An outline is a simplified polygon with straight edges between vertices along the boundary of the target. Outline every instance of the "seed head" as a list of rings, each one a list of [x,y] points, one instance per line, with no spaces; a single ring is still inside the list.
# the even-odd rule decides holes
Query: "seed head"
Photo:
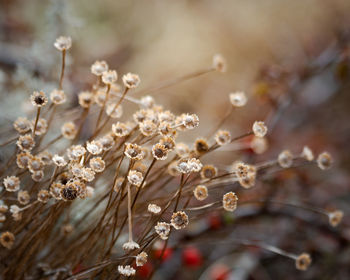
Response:
[[[38,156],[33,156],[29,162],[28,165],[28,169],[32,172],[39,171],[43,169],[44,169],[45,164],[44,163],[41,159],[42,158],[36,157]]]
[[[75,137],[77,133],[77,129],[74,123],[72,122],[65,122],[61,128],[61,133],[65,139],[73,140]]]
[[[20,150],[24,151],[28,151],[32,150],[35,145],[35,143],[33,137],[32,138],[31,134],[28,134],[20,136],[18,140],[17,141],[17,145]]]
[[[202,168],[201,172],[200,174],[202,179],[209,179],[215,177],[217,174],[217,168],[215,166],[211,165],[204,165]]]
[[[112,84],[116,82],[118,77],[117,72],[114,70],[108,70],[102,73],[102,79],[103,83],[111,85]]]
[[[30,196],[28,192],[29,191],[19,191],[17,197],[18,202],[23,205],[24,205],[28,204],[30,200]]]
[[[135,275],[136,271],[136,270],[129,265],[124,266],[120,265],[118,267],[118,272],[122,275],[127,276],[127,277]]]
[[[233,92],[235,93],[230,93],[229,97],[231,104],[235,107],[241,107],[245,106],[247,102],[247,98],[245,93],[243,92]]]
[[[140,79],[138,75],[136,74],[128,73],[124,75],[123,75],[122,79],[125,87],[128,88],[135,88],[139,85],[140,81]]]
[[[237,204],[238,198],[234,192],[227,192],[223,197],[223,208],[227,211],[233,212],[237,207]]]
[[[106,135],[102,137],[98,140],[102,145],[104,151],[108,151],[109,150],[114,146],[115,142],[112,136],[110,135]]]
[[[338,226],[338,225],[342,220],[344,215],[343,211],[337,210],[332,212],[331,212],[328,214],[329,220],[330,225],[334,227]]]
[[[37,196],[37,200],[43,203],[47,203],[50,198],[50,195],[48,191],[46,190],[40,190]]]
[[[136,265],[138,266],[142,266],[146,263],[147,263],[148,254],[146,252],[143,252],[139,253],[136,257]]]
[[[15,238],[14,234],[8,231],[4,232],[3,232],[0,237],[0,242],[2,246],[8,249],[11,249],[14,243],[15,239]]]
[[[317,163],[319,168],[323,170],[327,170],[327,169],[331,168],[331,167],[333,160],[331,156],[328,152],[324,152],[320,154],[319,155],[317,159]]]
[[[296,260],[296,268],[303,271],[307,270],[312,261],[312,260],[309,254],[305,253],[303,253],[297,257]]]
[[[152,154],[155,159],[160,160],[164,160],[166,159],[168,155],[168,151],[165,146],[159,143],[156,143],[152,148]]]
[[[189,222],[188,217],[186,213],[182,211],[174,212],[171,218],[171,224],[174,228],[178,230],[181,229],[185,228],[188,224]]]
[[[218,145],[221,146],[225,145],[230,143],[231,139],[231,135],[229,131],[223,130],[219,130],[216,134],[215,136],[215,140]]]
[[[175,148],[176,152],[179,157],[184,157],[188,156],[188,155],[190,151],[190,150],[187,144],[183,143],[177,143]]]
[[[201,201],[205,200],[208,196],[208,191],[206,186],[202,185],[198,185],[194,190],[194,195],[197,200]]]
[[[206,139],[202,138],[195,140],[194,146],[195,152],[199,155],[201,155],[205,153],[209,150],[209,146]]]
[[[92,93],[87,91],[82,91],[78,96],[79,104],[82,108],[86,108],[86,109],[90,107],[94,102],[94,97]]]
[[[50,98],[52,102],[53,103],[57,105],[58,105],[62,104],[66,102],[66,96],[63,90],[54,89],[50,94]]]
[[[29,152],[25,151],[17,154],[17,157],[16,162],[18,167],[22,169],[27,168],[28,166],[29,161],[32,159],[32,155]]]
[[[112,132],[118,137],[124,137],[130,134],[131,130],[130,132],[129,126],[128,126],[124,123],[120,122],[116,122],[118,123],[112,125]]]
[[[48,124],[46,120],[42,118],[40,118],[37,123],[36,132],[35,130],[35,135],[42,135],[46,133],[47,131]],[[31,125],[31,129],[34,130],[35,120],[32,120]]]
[[[138,187],[141,185],[143,178],[142,173],[135,170],[130,170],[128,174],[128,177],[127,177],[130,184],[134,185]]]
[[[61,190],[61,196],[63,200],[67,201],[71,201],[77,198],[78,196],[78,191],[77,187],[73,184],[68,184],[63,188]]]
[[[8,209],[8,207],[4,202],[3,200],[0,200],[0,213],[6,213]]]
[[[94,155],[100,155],[98,154],[102,153],[103,149],[102,144],[98,141],[92,140],[94,141],[88,142],[87,143],[86,147],[89,152],[90,153]]]
[[[64,187],[64,185],[58,182],[55,182],[51,184],[50,189],[49,191],[51,196],[55,199],[57,200],[61,200],[62,199],[61,194],[61,192]]]
[[[221,72],[226,72],[227,64],[226,66],[226,61],[222,55],[220,54],[215,54],[213,57],[213,64],[212,66],[216,71]]]
[[[6,191],[11,192],[15,192],[19,190],[20,186],[20,181],[18,177],[14,176],[6,176],[8,177],[4,178],[3,182],[4,188],[5,186]]]
[[[278,161],[279,165],[283,168],[288,168],[292,166],[293,162],[293,157],[292,153],[288,150],[283,150],[278,156]]]
[[[168,239],[170,231],[170,224],[165,222],[158,222],[156,226],[155,225],[155,230],[158,235],[159,235],[161,239],[166,240]]]
[[[268,148],[268,143],[266,139],[267,138],[263,138],[254,136],[250,144],[250,148],[257,154],[261,154],[265,152]]]
[[[137,145],[138,144],[126,143],[125,146],[125,150],[124,154],[129,158],[135,160],[141,160],[144,158],[144,154],[142,150],[141,146]]]
[[[81,145],[74,145],[67,149],[67,155],[70,160],[75,161],[79,160],[81,157],[85,155],[86,151],[86,149]]]
[[[182,114],[183,124],[187,129],[193,129],[199,125],[199,119],[197,115],[195,114],[184,114],[183,116]]]
[[[168,151],[172,151],[175,147],[176,145],[174,139],[171,137],[162,137],[159,141],[160,144],[165,146],[165,147]]]
[[[70,49],[72,45],[72,42],[71,37],[61,36],[57,38],[54,44],[54,47],[60,51],[62,51]]]
[[[253,129],[252,127],[255,136],[258,137],[264,137],[266,135],[267,131],[267,127],[266,127],[264,122],[260,121],[255,121],[253,125]]]
[[[31,96],[31,101],[33,105],[33,106],[38,107],[42,107],[46,105],[48,101],[48,99],[45,94],[44,92],[40,91],[41,92],[36,91],[35,90]]]
[[[22,134],[27,132],[32,129],[30,128],[32,127],[31,122],[26,118],[20,117],[16,119],[16,120],[13,124],[14,128],[18,131],[18,133]]]
[[[108,64],[104,61],[95,61],[91,66],[91,73],[97,76],[102,76],[103,73],[107,71],[108,71]]]
[[[141,97],[140,100],[140,105],[145,108],[150,109],[155,106],[155,101],[153,97],[148,95],[147,96]]]
[[[312,161],[314,159],[314,155],[312,151],[308,146],[304,146],[303,149],[303,150],[301,154],[302,157],[308,161]]]
[[[91,159],[90,158],[89,164],[92,170],[97,173],[103,172],[105,168],[105,161],[100,157],[95,157]]]
[[[149,204],[148,207],[148,211],[151,213],[156,214],[160,213],[161,209],[162,208],[155,204]]]
[[[56,166],[61,167],[62,167],[66,165],[67,165],[67,161],[65,160],[63,156],[58,156],[60,155],[56,154],[52,157],[52,160]]]
[[[157,132],[157,128],[158,128],[156,124],[150,120],[147,119],[140,123],[139,124],[140,132],[145,136],[151,136]]]
[[[140,247],[138,243],[137,245],[137,243],[133,241],[129,241],[129,242],[124,243],[122,247],[123,247],[124,250],[128,252],[129,251],[133,251],[135,249],[139,249]]]

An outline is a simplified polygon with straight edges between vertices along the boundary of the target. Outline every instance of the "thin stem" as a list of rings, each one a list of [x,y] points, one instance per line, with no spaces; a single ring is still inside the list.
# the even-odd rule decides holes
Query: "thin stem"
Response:
[[[105,108],[106,104],[108,100],[111,87],[111,85],[109,84],[107,84],[107,88],[105,98],[103,102],[103,104],[99,113],[96,124],[95,131],[97,131],[100,123],[103,112]]]
[[[131,202],[131,194],[130,183],[127,184],[128,200],[128,218],[129,234],[129,242],[131,242],[133,240],[132,235],[132,219]]]
[[[64,77],[65,63],[66,51],[64,48],[62,51],[62,58],[61,71],[59,83],[59,89],[62,90],[63,78]]]
[[[35,137],[35,133],[37,126],[38,121],[40,116],[41,108],[42,107],[38,107],[37,110],[36,118],[34,126],[32,133],[32,137],[34,138]]]

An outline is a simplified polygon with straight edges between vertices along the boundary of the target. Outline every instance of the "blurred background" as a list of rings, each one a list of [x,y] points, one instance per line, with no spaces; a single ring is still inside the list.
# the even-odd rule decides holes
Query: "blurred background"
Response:
[[[138,73],[141,78],[140,90],[154,86],[161,82],[210,67],[214,53],[221,53],[227,61],[227,73],[209,73],[152,94],[158,103],[177,114],[185,112],[198,114],[201,122],[199,129],[185,135],[183,141],[192,141],[199,135],[206,135],[225,114],[229,107],[228,93],[236,91],[245,91],[249,98],[248,107],[236,110],[224,126],[234,136],[247,132],[255,120],[266,120],[271,129],[268,137],[269,149],[265,153],[257,155],[250,150],[234,146],[236,152],[219,149],[214,163],[222,168],[240,157],[254,163],[273,158],[284,148],[299,153],[305,144],[318,153],[328,149],[336,160],[334,168],[324,173],[310,166],[296,170],[282,172],[267,183],[274,186],[274,196],[282,198],[298,198],[329,209],[338,208],[350,214],[349,176],[350,156],[350,99],[349,94],[350,68],[350,0],[317,0],[297,1],[275,0],[172,1],[150,0],[146,1],[84,0],[65,1],[61,0],[0,0],[0,128],[2,141],[12,132],[11,124],[19,115],[19,110],[32,115],[28,100],[33,90],[43,89],[46,93],[56,87],[60,68],[60,53],[52,46],[57,36],[63,35],[72,36],[73,46],[69,54],[65,88],[70,98],[70,107],[77,106],[77,93],[89,89],[94,80],[89,67],[96,60],[104,60],[121,75],[128,72]],[[295,209],[285,211],[307,220],[264,218],[247,221],[232,231],[235,237],[262,239],[294,251],[313,251],[314,264],[306,273],[296,272],[292,261],[261,251],[238,247],[191,245],[189,254],[200,255],[200,263],[183,260],[186,251],[175,250],[162,271],[172,279],[350,279],[349,217],[338,230],[315,226],[315,218],[320,225],[320,218]],[[231,217],[214,216],[210,223],[216,222],[225,229],[232,227]],[[260,182],[251,194],[264,190],[265,182]],[[133,113],[136,105],[128,104]]]

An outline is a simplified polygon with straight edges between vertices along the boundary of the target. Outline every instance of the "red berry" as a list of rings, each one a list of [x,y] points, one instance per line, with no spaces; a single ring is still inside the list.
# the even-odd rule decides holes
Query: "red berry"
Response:
[[[153,269],[152,263],[148,262],[142,266],[137,268],[137,275],[141,278],[148,278],[150,275]]]
[[[214,266],[210,272],[210,279],[215,280],[227,280],[230,274],[230,270],[226,265],[222,264],[218,264]]]
[[[186,266],[191,267],[197,267],[201,265],[202,263],[202,257],[201,253],[197,248],[193,247],[189,247],[185,249],[184,249],[182,254],[183,262]]]
[[[155,250],[154,255],[155,253],[155,257],[159,259],[161,256],[162,254],[162,261],[166,261],[167,260],[171,257],[173,252],[172,248],[166,248],[164,251],[163,256],[162,253],[162,248]]]
[[[211,229],[219,229],[221,226],[222,225],[220,216],[218,214],[214,214],[209,216],[209,225]]]

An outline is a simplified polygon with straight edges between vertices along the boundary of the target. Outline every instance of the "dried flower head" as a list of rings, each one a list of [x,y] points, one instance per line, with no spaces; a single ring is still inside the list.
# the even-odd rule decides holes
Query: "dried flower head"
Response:
[[[61,195],[62,199],[66,201],[70,201],[76,199],[78,197],[79,191],[75,183],[69,183],[61,189]]]
[[[37,196],[37,200],[40,202],[45,203],[47,203],[50,198],[50,193],[46,190],[40,190]]]
[[[251,141],[250,144],[250,148],[257,154],[261,154],[265,152],[268,148],[268,143],[266,138],[263,138],[254,136]]]
[[[183,116],[182,114],[183,125],[188,129],[193,129],[197,127],[198,127],[199,123],[199,119],[197,115],[195,114],[184,114]]]
[[[44,175],[45,175],[43,170],[40,170],[32,172],[31,177],[34,180],[32,181],[38,182],[42,181],[44,179]]]
[[[129,126],[124,123],[120,122],[116,122],[118,123],[112,125],[112,132],[118,137],[124,137],[130,134],[131,130],[130,132]]]
[[[0,237],[0,242],[2,246],[8,249],[11,249],[14,243],[15,239],[15,238],[14,234],[8,231],[4,232],[3,232]]]
[[[245,106],[247,102],[247,98],[245,93],[243,92],[233,92],[235,93],[230,93],[229,97],[231,104],[235,107],[241,107]]]
[[[129,158],[135,160],[141,160],[144,158],[144,154],[142,150],[141,146],[137,145],[138,144],[126,143],[125,145],[125,149],[124,154]]]
[[[65,122],[61,128],[61,133],[65,139],[73,140],[75,137],[77,133],[77,129],[74,123],[72,122]]]
[[[48,99],[45,94],[44,92],[40,91],[41,92],[36,91],[35,90],[31,96],[31,101],[33,105],[33,106],[38,107],[42,107],[46,105],[48,101]]]
[[[28,132],[30,129],[31,131],[31,122],[26,118],[20,117],[16,119],[16,120],[13,124],[14,128],[18,131],[18,133],[22,134]]]
[[[156,143],[152,148],[152,154],[155,159],[160,160],[164,160],[166,159],[168,155],[168,151],[165,146],[159,143]]]
[[[171,137],[162,137],[159,141],[160,144],[165,146],[165,147],[168,151],[172,151],[175,147],[176,145],[174,139]]]
[[[204,165],[202,168],[202,169],[200,173],[202,179],[209,179],[215,177],[217,175],[217,171],[218,172],[216,167],[212,165]]]
[[[170,224],[165,222],[158,222],[156,226],[155,225],[155,230],[157,234],[158,234],[161,239],[166,240],[168,239],[170,231]]]
[[[178,211],[178,212],[173,213],[171,219],[171,224],[174,228],[178,230],[181,229],[185,228],[188,225],[189,221],[188,217],[186,213],[182,211]]]
[[[227,211],[233,212],[237,207],[237,204],[238,198],[234,192],[227,192],[223,197],[223,208]]]
[[[304,146],[302,151],[301,156],[302,157],[308,161],[310,161],[314,160],[314,155],[312,151],[309,147],[305,146]]]
[[[107,71],[108,71],[108,64],[104,61],[95,61],[91,66],[91,73],[97,76],[102,76],[103,73]]]
[[[86,148],[89,152],[90,153],[94,155],[100,155],[98,154],[102,153],[103,149],[102,144],[98,141],[92,140],[94,141],[88,142],[87,141]]]
[[[118,77],[117,72],[114,70],[108,70],[102,73],[102,79],[103,83],[108,84],[112,84],[116,82]]]
[[[28,165],[28,169],[32,172],[38,171],[43,169],[45,165],[43,161],[42,161],[40,157],[34,156],[33,156],[29,162]]]
[[[264,122],[262,121],[255,121],[252,128],[253,130],[254,135],[257,137],[264,137],[266,135],[267,131],[267,127],[266,127]]]
[[[124,266],[120,265],[118,267],[118,272],[122,275],[129,277],[135,275],[136,271],[136,270],[129,265]]]
[[[89,165],[94,172],[99,173],[104,171],[105,167],[105,161],[100,157],[95,157],[91,159],[90,158]]]
[[[278,156],[278,161],[279,165],[283,168],[288,168],[292,166],[293,162],[293,157],[292,153],[288,150],[283,150]]]
[[[22,169],[25,168],[27,168],[29,162],[32,158],[32,156],[29,152],[25,151],[17,154],[17,157],[16,162],[18,167]]]
[[[220,54],[215,54],[213,57],[213,62],[212,66],[216,71],[221,72],[226,72],[227,64],[226,66],[226,61],[222,55]]]
[[[79,105],[83,108],[89,108],[94,102],[94,97],[92,93],[87,91],[82,91],[84,92],[79,93],[78,97]]]
[[[188,156],[188,155],[190,151],[190,150],[187,144],[183,143],[177,143],[175,149],[176,152],[179,157],[183,157]]]
[[[139,124],[140,132],[145,136],[151,136],[157,132],[157,128],[158,128],[156,124],[150,120],[147,119],[140,123]]]
[[[67,149],[67,155],[70,160],[75,161],[80,160],[81,157],[85,155],[86,151],[86,149],[81,145],[74,145]]]
[[[63,167],[63,166],[67,165],[67,161],[65,160],[63,156],[58,156],[60,155],[56,154],[52,157],[52,160],[55,165],[59,167]]]
[[[136,74],[128,73],[124,75],[123,75],[122,79],[125,87],[130,88],[135,88],[139,85],[140,81],[140,79],[138,75]]]
[[[202,138],[195,140],[194,146],[195,152],[199,155],[201,155],[205,153],[209,150],[209,146],[207,140],[203,138]]]
[[[339,224],[342,220],[344,215],[343,211],[338,210],[334,210],[336,211],[333,211],[329,213],[328,214],[329,222],[331,226],[335,227],[339,225]]]
[[[17,195],[17,199],[20,204],[24,205],[28,204],[30,200],[30,196],[28,192],[29,191],[19,191]]]
[[[98,140],[102,145],[104,151],[108,151],[109,150],[114,146],[115,142],[112,136],[110,135],[106,135],[98,139]]]
[[[327,170],[327,169],[331,168],[331,167],[333,160],[331,156],[328,152],[324,152],[320,154],[319,155],[317,159],[317,164],[319,168],[323,170]]]
[[[160,213],[161,209],[162,208],[155,204],[149,204],[148,207],[148,212],[155,214],[156,214]]]
[[[140,98],[140,105],[145,108],[151,109],[155,105],[155,101],[153,97],[148,95],[146,96],[144,96]]]
[[[5,215],[2,213],[0,213],[0,223],[4,223],[6,220],[6,215]]]
[[[0,200],[0,213],[6,213],[8,209],[8,207],[4,202],[3,200]]]
[[[109,103],[106,108],[106,114],[112,118],[119,118],[121,117],[123,113],[123,109],[121,105],[118,105],[116,108],[117,103]]]
[[[312,261],[312,260],[309,254],[305,253],[303,253],[297,257],[296,260],[296,268],[303,271],[307,270],[310,265]]]
[[[32,150],[35,145],[35,142],[32,136],[33,135],[27,134],[25,135],[20,136],[18,140],[17,141],[17,145],[20,150],[24,151],[28,151]]]
[[[71,48],[72,44],[72,42],[71,37],[67,36],[61,36],[57,38],[54,44],[54,47],[60,51],[65,51]]]
[[[194,195],[196,199],[200,201],[205,200],[208,196],[208,191],[206,186],[202,185],[198,185],[194,190]]]
[[[7,177],[3,179],[3,184],[6,190],[6,191],[10,192],[14,192],[19,190],[20,186],[20,181],[18,177],[14,176],[7,176]]]
[[[50,194],[53,198],[57,200],[61,200],[62,199],[61,194],[61,192],[64,187],[64,185],[58,182],[53,182],[55,183],[52,183],[49,190]]]
[[[136,257],[136,265],[138,266],[142,266],[147,263],[148,254],[146,252],[143,252],[139,253]]]
[[[82,179],[87,182],[90,182],[94,180],[95,178],[95,173],[91,168],[85,167],[82,170]]]
[[[128,174],[128,177],[127,177],[130,184],[134,185],[138,187],[141,185],[143,178],[142,173],[135,170],[130,170]]]
[[[62,104],[66,102],[66,96],[63,90],[54,89],[50,94],[50,98],[52,102],[53,103],[57,105],[58,105]]]
[[[165,136],[171,136],[175,137],[177,135],[177,131],[173,128],[173,124],[167,121],[161,121],[158,126],[158,131],[160,135]]]
[[[223,130],[219,130],[215,135],[215,140],[218,145],[221,146],[225,145],[230,143],[231,139],[231,135],[229,131]]]
[[[44,162],[44,165],[50,165],[52,162],[52,157],[53,157],[51,153],[47,150],[43,151],[36,155]]]
[[[125,243],[124,242],[123,246],[122,246],[125,251],[132,251],[136,249],[139,249],[140,248],[139,244],[133,241],[129,241]]]
[[[42,135],[46,133],[47,131],[48,124],[46,120],[42,118],[39,118],[38,123],[37,121],[37,126],[35,131],[35,135]],[[34,130],[35,120],[32,120],[31,127],[32,130]]]

